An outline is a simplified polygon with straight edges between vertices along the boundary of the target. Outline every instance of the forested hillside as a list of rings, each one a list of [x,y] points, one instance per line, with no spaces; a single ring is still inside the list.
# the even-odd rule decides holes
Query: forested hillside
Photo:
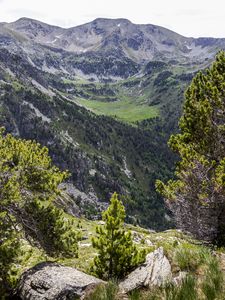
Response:
[[[46,24],[31,19],[23,18],[13,23],[0,23],[0,120],[6,131],[27,139],[33,139],[49,147],[51,157],[56,165],[63,169],[69,169],[71,174],[65,187],[74,200],[72,204],[62,204],[73,214],[82,214],[94,218],[99,217],[99,211],[106,207],[106,203],[114,191],[124,196],[130,222],[138,223],[157,229],[165,228],[172,224],[165,210],[162,199],[155,191],[154,185],[156,178],[164,180],[171,178],[176,156],[167,148],[167,141],[171,132],[176,132],[178,119],[181,111],[184,91],[187,85],[198,70],[207,67],[218,49],[225,47],[224,39],[200,39],[186,38],[164,28],[152,25],[136,25],[124,19],[113,20],[99,19],[84,25],[68,29],[64,29]]]

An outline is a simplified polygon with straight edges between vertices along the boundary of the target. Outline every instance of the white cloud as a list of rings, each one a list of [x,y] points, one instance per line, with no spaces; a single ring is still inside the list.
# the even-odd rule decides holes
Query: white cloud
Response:
[[[93,0],[65,0],[61,1],[53,0],[0,0],[0,21],[14,21],[19,18],[24,16],[38,19],[48,23],[65,27],[73,26],[91,21],[98,17],[125,18],[129,19],[135,23],[145,23],[160,25],[166,27],[186,36],[204,36],[225,37],[225,7],[224,0],[216,0],[212,1],[206,0],[190,0],[186,1],[174,0]]]

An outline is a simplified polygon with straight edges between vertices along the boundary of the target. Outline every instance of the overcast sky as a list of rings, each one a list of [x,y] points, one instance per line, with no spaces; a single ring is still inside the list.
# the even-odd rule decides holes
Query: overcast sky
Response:
[[[71,27],[91,21],[97,17],[116,18],[126,18],[134,23],[141,24],[151,24],[160,25],[183,35],[197,37],[202,36],[225,37],[225,0],[133,0],[44,0],[0,0],[0,22],[4,21],[9,22],[14,21],[21,17],[28,17],[40,20],[50,24],[58,25],[64,27]]]

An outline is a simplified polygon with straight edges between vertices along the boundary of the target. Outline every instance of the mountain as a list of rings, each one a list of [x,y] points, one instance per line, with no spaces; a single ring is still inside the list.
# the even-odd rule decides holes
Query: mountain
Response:
[[[153,25],[136,25],[125,19],[97,19],[92,22],[79,26],[66,29],[50,25],[34,20],[26,18],[22,18],[17,21],[12,23],[1,23],[0,27],[1,41],[1,45],[9,49],[15,53],[22,52],[31,63],[45,71],[57,72],[74,75],[96,76],[102,78],[111,76],[125,78],[136,74],[141,71],[143,66],[150,61],[158,60],[169,63],[204,65],[205,60],[212,59],[217,50],[224,47],[225,43],[225,39],[201,38],[196,39],[192,38],[187,38],[161,27]]]
[[[123,195],[130,221],[143,224],[157,229],[169,227],[170,219],[163,205],[162,199],[155,193],[154,184],[156,178],[167,179],[171,177],[173,165],[176,158],[169,150],[166,143],[170,134],[177,130],[177,123],[181,110],[184,90],[198,70],[206,68],[210,63],[219,49],[225,49],[225,39],[203,38],[187,38],[169,30],[155,25],[136,25],[125,19],[97,19],[87,24],[67,29],[49,25],[32,19],[24,18],[12,23],[0,23],[0,121],[7,131],[27,139],[35,139],[48,147],[54,162],[63,169],[69,169],[71,176],[65,187],[73,200],[61,203],[73,214],[81,213],[91,217],[96,217],[101,209],[105,207],[112,192],[116,191]]]
[[[209,49],[213,57],[213,51],[218,47],[224,47],[225,39],[201,38],[196,39],[192,38],[187,38],[180,35],[165,28],[153,25],[136,25],[125,19],[105,19],[101,18],[97,19],[92,22],[79,26],[66,29],[45,24],[41,22],[26,18],[22,18],[17,21],[9,24],[3,24],[4,30],[11,30],[20,34],[27,40],[53,48],[60,49],[78,54],[89,52],[106,53],[110,53],[118,56],[122,55],[138,63],[142,63],[151,60],[156,60],[160,59],[168,61],[172,59],[176,59],[184,61],[199,60],[201,61],[209,57]]]

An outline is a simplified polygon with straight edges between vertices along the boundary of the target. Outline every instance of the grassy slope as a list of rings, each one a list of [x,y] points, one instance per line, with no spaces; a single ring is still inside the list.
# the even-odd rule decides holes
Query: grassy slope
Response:
[[[82,90],[86,95],[88,97],[76,97],[74,101],[85,107],[98,115],[102,115],[111,116],[118,120],[123,121],[129,123],[134,123],[140,121],[157,117],[160,113],[158,105],[150,106],[147,100],[148,95],[145,91],[141,95],[141,89],[137,86],[140,82],[135,78],[129,78],[131,79],[121,81],[117,83],[113,83],[105,85],[104,83],[96,83],[94,84],[89,82],[90,85],[95,85],[97,92],[101,87],[103,90],[103,95],[96,94],[88,88],[88,82],[84,83],[79,81],[69,81],[74,84],[78,90]],[[111,101],[111,97],[108,95],[104,95],[104,89],[106,85],[115,95],[116,101]],[[133,87],[127,87],[122,86],[125,84],[129,84],[130,82]]]
[[[65,214],[65,218],[74,219],[76,228],[82,238],[79,244],[79,254],[78,258],[60,258],[56,259],[48,256],[38,249],[31,246],[24,241],[24,252],[20,259],[21,259],[21,264],[16,266],[21,274],[25,269],[29,268],[42,261],[57,261],[62,264],[80,269],[82,271],[89,273],[91,263],[96,253],[95,249],[92,247],[91,240],[96,234],[96,226],[101,226],[98,221],[92,221],[85,218],[78,218]],[[178,267],[176,261],[173,262],[176,249],[180,249],[182,245],[189,249],[195,249],[199,247],[198,242],[176,230],[169,230],[162,232],[155,232],[136,226],[126,224],[125,228],[132,231],[135,242],[139,248],[145,248],[148,253],[162,246],[166,254],[171,262],[174,273],[176,273]]]
[[[171,264],[173,277],[176,277],[180,271],[186,272],[194,278],[197,287],[201,287],[203,280],[207,281],[210,289],[208,292],[210,296],[212,290],[215,289],[215,293],[221,296],[221,283],[219,292],[216,284],[218,279],[222,280],[220,274],[214,269],[212,275],[208,272],[211,263],[215,262],[215,254],[221,257],[221,252],[214,252],[209,248],[201,244],[201,242],[193,239],[176,230],[169,230],[162,232],[151,232],[145,229],[125,224],[127,230],[131,230],[135,239],[138,248],[145,248],[147,252],[151,252],[159,247],[163,247],[165,253]],[[99,227],[98,221],[92,221],[82,218],[75,218],[75,225],[83,238],[79,243],[79,258],[63,258],[55,259],[47,256],[39,250],[30,246],[26,243],[24,243],[24,251],[23,256],[20,257],[20,264],[16,265],[18,271],[17,273],[17,277],[25,270],[40,262],[47,261],[56,261],[59,263],[76,268],[87,273],[90,273],[90,268],[93,258],[97,254],[91,243],[91,238],[96,234],[95,229],[98,224]],[[179,298],[163,298],[164,293],[162,289],[152,291],[156,298],[151,298],[148,290],[145,289],[139,293],[139,298],[128,298],[131,299],[177,299],[175,300],[186,299],[192,300],[197,299],[216,299],[214,298]],[[221,261],[219,267],[224,273],[223,261]],[[175,292],[173,288],[170,292],[172,296]],[[66,218],[74,218],[70,216],[65,215]],[[210,282],[210,276],[214,276]],[[188,291],[191,287],[186,287]],[[124,299],[119,297],[114,299]],[[218,297],[221,300],[225,298]],[[101,298],[92,298],[96,300]],[[199,291],[200,295],[203,291]]]

